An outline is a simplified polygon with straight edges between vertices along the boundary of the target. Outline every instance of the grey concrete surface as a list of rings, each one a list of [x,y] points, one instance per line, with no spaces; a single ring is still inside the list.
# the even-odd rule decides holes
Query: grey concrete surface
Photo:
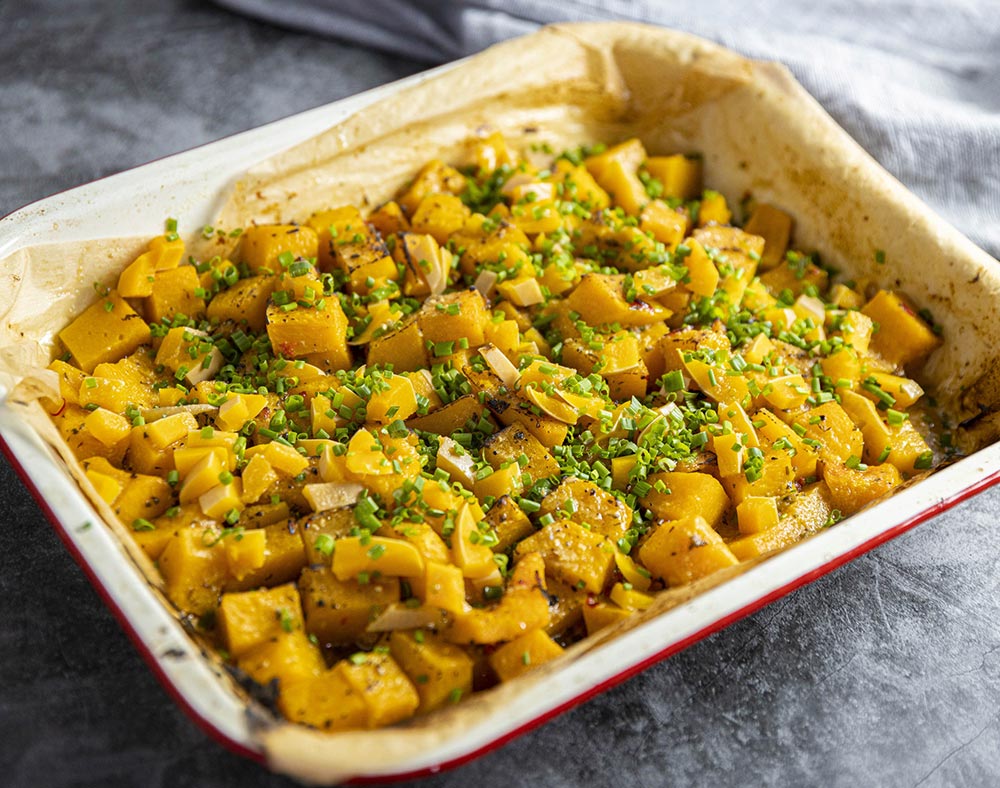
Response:
[[[1000,784],[1000,528],[1000,490],[967,502],[472,764],[425,781],[424,786],[535,786],[788,785],[983,786]],[[0,2],[0,214],[59,190],[406,75],[421,66],[245,21],[194,0],[76,2]],[[215,745],[173,705],[71,559],[10,467],[1,463],[0,476],[0,784],[10,786],[281,786],[289,784]]]

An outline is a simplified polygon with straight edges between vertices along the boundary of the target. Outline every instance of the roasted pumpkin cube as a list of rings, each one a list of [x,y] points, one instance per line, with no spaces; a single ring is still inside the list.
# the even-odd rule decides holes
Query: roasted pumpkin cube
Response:
[[[866,460],[875,463],[884,457],[885,461],[895,466],[901,473],[910,476],[922,470],[929,470],[933,465],[934,459],[933,452],[921,434],[908,419],[897,425],[888,425],[888,436],[880,431],[875,432],[876,437],[870,446],[866,439]]]
[[[336,539],[349,535],[351,530],[357,526],[352,508],[346,507],[341,509],[334,509],[315,513],[298,521],[298,529],[306,554],[307,565],[329,566]]]
[[[415,632],[396,631],[391,634],[389,644],[392,656],[414,685],[419,696],[418,713],[427,713],[444,706],[454,698],[472,693],[473,660],[465,651],[423,630]]]
[[[827,463],[837,464],[846,461],[849,457],[854,456],[860,459],[863,453],[864,443],[863,435],[842,407],[835,402],[828,402],[809,410],[794,419],[803,433],[805,439],[819,442],[819,458]]]
[[[885,496],[903,481],[899,471],[893,464],[887,462],[880,465],[869,466],[863,469],[851,468],[841,464],[831,464],[824,467],[823,478],[829,488],[832,506],[846,516]]]
[[[151,337],[149,326],[129,305],[120,295],[113,291],[85,310],[58,334],[60,339],[72,355],[78,367],[86,373],[91,373],[98,364],[115,361],[132,352],[140,345],[149,342]]]
[[[577,370],[584,376],[594,372],[602,376],[608,382],[610,395],[617,400],[627,400],[634,396],[641,397],[645,395],[649,374],[641,358],[638,337],[629,331],[620,331],[610,336],[586,342],[575,339],[566,339],[563,349],[563,362]],[[600,344],[596,349],[593,344]]]
[[[53,418],[54,423],[62,436],[77,457],[96,458],[106,459],[115,467],[121,467],[129,444],[127,439],[111,445],[105,445],[86,428],[86,419],[92,412],[76,405],[67,404]]]
[[[872,349],[893,365],[903,367],[923,359],[941,344],[940,339],[907,299],[900,294],[881,290],[862,308],[861,312],[879,324],[879,328],[872,338]]]
[[[162,340],[156,356],[156,363],[169,368],[177,380],[181,380],[190,385],[212,379],[221,367],[224,359],[207,334],[194,328],[176,327],[169,330]]]
[[[84,425],[91,435],[107,447],[114,446],[129,436],[132,429],[131,425],[125,417],[110,410],[98,407],[85,418]]]
[[[373,227],[384,237],[409,231],[410,223],[397,201],[390,200],[379,207],[368,216],[368,223]]]
[[[448,343],[463,338],[467,339],[470,348],[478,347],[485,342],[484,327],[490,321],[485,301],[479,291],[474,289],[468,289],[427,299],[418,314],[418,321],[425,343]]]
[[[518,273],[531,274],[535,271],[531,258],[526,249],[530,249],[530,244],[524,232],[511,222],[504,220],[486,225],[486,217],[475,213],[466,223],[461,232],[455,234],[451,240],[454,247],[463,250],[460,257],[460,266],[463,272],[470,276],[476,276],[479,269],[501,264],[505,269]]]
[[[340,661],[334,668],[361,697],[367,709],[367,727],[374,728],[392,724],[413,715],[420,703],[420,698],[414,685],[390,655],[374,652],[359,652],[347,660]]]
[[[671,332],[662,338],[659,343],[659,348],[663,356],[665,372],[685,370],[684,356],[699,350],[714,351],[719,358],[730,354],[731,346],[725,333],[711,329],[703,329],[683,328]]]
[[[620,163],[626,171],[635,173],[638,169],[647,159],[646,151],[641,141],[636,138],[632,138],[588,157],[584,162],[586,169],[599,182],[607,167],[614,162]]]
[[[137,519],[151,520],[159,516],[171,505],[173,497],[172,490],[164,478],[125,471],[114,467],[104,457],[92,457],[82,461],[85,472],[93,471],[115,479],[121,484],[122,490],[112,504],[112,508],[126,526],[130,528]]]
[[[663,579],[670,587],[681,586],[707,576],[723,568],[737,564],[738,560],[729,549],[718,534],[703,517],[696,515],[677,520],[669,520],[660,524],[639,548],[638,556],[643,565],[657,578]]]
[[[60,394],[66,404],[80,405],[79,396],[80,388],[86,375],[82,370],[60,359],[56,359],[49,364],[48,368],[58,374]],[[54,403],[53,411],[57,411],[62,403]]]
[[[488,370],[482,372],[466,365],[463,372],[478,397],[499,420],[508,425],[517,425],[534,435],[543,446],[550,447],[561,444],[565,440],[568,430],[567,424],[556,419],[538,415],[534,406],[518,393],[509,390],[496,374]]]
[[[244,653],[237,661],[237,666],[259,684],[266,685],[275,680],[279,682],[279,689],[290,686],[298,682],[315,678],[324,672],[325,666],[322,655],[318,647],[310,641],[305,632],[300,629],[295,629],[290,632],[281,631]]]
[[[635,168],[630,163],[614,158],[607,161],[601,168],[599,173],[592,168],[591,171],[599,185],[609,196],[615,205],[620,207],[628,214],[632,216],[638,216],[649,199],[644,185],[638,176]]]
[[[470,210],[457,196],[447,193],[429,194],[422,199],[411,217],[411,227],[414,232],[430,234],[441,245],[446,244],[452,234],[460,230],[470,215]]]
[[[398,199],[399,204],[408,215],[412,216],[423,199],[430,194],[444,193],[459,194],[466,188],[466,181],[464,176],[457,170],[436,159],[425,164],[415,177],[410,185]]]
[[[509,465],[496,469],[483,469],[477,474],[472,488],[475,495],[481,502],[490,499],[495,500],[503,496],[519,493],[523,489],[522,474],[519,464],[515,461]]]
[[[372,340],[368,349],[368,364],[387,368],[391,367],[394,372],[416,371],[428,366],[428,355],[425,339],[420,324],[415,316],[391,332]]]
[[[497,536],[497,542],[492,548],[497,552],[504,552],[528,535],[534,532],[534,527],[527,515],[517,504],[511,496],[503,495],[497,499],[487,512],[485,521]]]
[[[824,375],[830,377],[839,388],[853,388],[857,386],[862,373],[862,365],[857,352],[854,348],[847,346],[841,346],[832,351],[829,355],[822,358],[820,362]],[[847,387],[839,384],[845,381],[848,383]]]
[[[129,298],[136,298],[145,297],[151,295],[154,278],[156,257],[147,251],[141,254],[123,270],[118,279],[117,290],[122,297]]]
[[[317,637],[321,642],[337,645],[347,645],[363,638],[367,627],[388,605],[399,601],[400,595],[399,579],[387,577],[369,577],[367,583],[361,583],[356,580],[338,580],[331,570],[323,567],[308,567],[302,571],[299,584],[307,631]]]
[[[198,318],[205,314],[205,300],[195,293],[200,287],[200,281],[195,267],[191,265],[183,265],[175,268],[158,272],[152,284],[152,292],[145,300],[146,317],[151,322],[157,323],[171,319],[179,314],[192,318]]]
[[[501,681],[509,681],[536,667],[559,657],[564,649],[542,630],[534,630],[500,647],[490,655],[489,663]]]
[[[606,192],[599,186],[590,173],[585,167],[573,164],[566,159],[558,159],[554,164],[550,178],[558,194],[560,189],[564,198],[578,202],[594,212],[610,207],[610,199]]]
[[[582,589],[573,587],[556,578],[551,578],[546,581],[549,600],[550,619],[545,628],[545,632],[552,637],[556,637],[571,629],[581,622],[583,608],[593,595]]]
[[[558,463],[549,451],[529,432],[517,424],[494,433],[486,441],[483,447],[483,457],[493,468],[498,468],[507,463],[518,460],[522,454],[528,458],[524,469],[535,479],[547,478],[560,472]],[[442,434],[452,434],[451,431]]]
[[[693,239],[705,248],[710,247],[715,250],[716,261],[720,275],[719,287],[728,294],[731,303],[739,304],[757,269],[757,263],[764,248],[764,239],[737,228],[722,226],[700,227],[693,234]]]
[[[880,389],[894,398],[893,407],[897,409],[909,408],[923,396],[924,392],[921,386],[915,380],[886,373],[873,371],[866,378],[866,382],[872,382]],[[879,399],[875,393],[868,387],[862,387],[859,393],[873,399]]]
[[[267,308],[267,330],[274,352],[289,358],[322,358],[330,369],[348,369],[351,365],[351,356],[347,344],[348,322],[338,299],[330,298],[324,301],[323,308],[316,306],[285,311],[281,306],[273,304]]]
[[[288,632],[302,628],[302,613],[299,593],[294,585],[288,584],[273,588],[237,593],[223,594],[217,617],[223,644],[232,657],[238,658],[255,646],[284,631]]]
[[[640,499],[644,506],[650,509],[657,518],[665,520],[688,520],[700,515],[712,528],[719,524],[731,505],[723,485],[715,478],[705,473],[690,473],[677,471],[654,474],[648,477],[647,481],[652,487],[647,494]]]
[[[817,463],[819,456],[816,445],[802,441],[804,436],[784,422],[772,411],[762,408],[754,414],[757,432],[762,444],[762,448],[770,448],[770,454],[779,452],[785,454],[794,470],[795,478],[805,478],[816,475]],[[770,472],[774,472],[771,478],[776,485],[780,485],[780,474],[776,473],[777,469],[768,467],[764,475],[768,476]],[[765,458],[765,465],[768,466],[769,460]]]
[[[856,290],[843,283],[836,283],[831,286],[827,295],[827,300],[839,309],[847,309],[852,310],[859,309],[865,304],[865,299],[863,295]]]
[[[341,671],[331,669],[301,680],[282,683],[278,700],[279,708],[291,721],[309,725],[327,732],[361,729],[365,727],[369,713],[361,694],[347,680]]]
[[[723,478],[723,484],[733,503],[738,505],[751,496],[768,497],[782,497],[794,491],[794,484],[797,476],[793,463],[794,448],[773,447],[763,451],[759,466],[748,476],[747,471]]]
[[[744,226],[745,232],[764,238],[764,248],[760,256],[760,266],[765,270],[771,269],[780,263],[784,258],[787,250],[792,229],[792,218],[789,214],[774,206],[766,203],[759,203],[755,208]]]
[[[367,421],[377,424],[387,424],[397,420],[405,420],[414,414],[417,410],[416,393],[410,380],[406,376],[393,374],[382,378],[380,382],[380,388],[374,391],[367,403]]]
[[[228,572],[228,568],[224,551],[220,548],[217,540],[213,542],[212,531],[199,528],[187,528],[176,531],[159,556],[158,567],[163,577],[167,596],[182,611],[196,615],[203,615],[216,606]]]
[[[646,204],[642,211],[640,219],[640,228],[643,232],[652,234],[655,239],[665,245],[668,250],[674,250],[685,238],[689,225],[689,218],[686,213],[672,208],[660,200],[653,200]]]
[[[316,231],[319,239],[319,262],[321,269],[329,271],[336,267],[348,275],[348,283],[352,292],[364,295],[388,279],[395,279],[397,275],[395,263],[380,236],[364,222],[359,211],[354,206],[346,206],[315,214],[308,222]]]
[[[449,435],[461,430],[470,422],[477,423],[487,409],[475,394],[468,394],[458,398],[452,402],[440,407],[425,415],[412,416],[406,423],[410,429],[432,432],[441,435]]]
[[[589,481],[571,478],[562,482],[541,501],[539,509],[540,516],[550,514],[557,519],[570,519],[586,527],[599,534],[603,534],[613,539],[619,539],[632,524],[633,513],[630,507],[618,498]]]
[[[660,322],[668,318],[670,314],[665,308],[653,302],[640,299],[633,301],[626,301],[623,292],[624,275],[619,275],[588,273],[582,277],[579,284],[566,299],[566,304],[569,309],[578,313],[585,322],[592,326],[615,323],[625,326],[639,327]]]
[[[449,627],[442,634],[449,642],[462,643],[493,644],[511,640],[526,632],[546,627],[550,619],[549,603],[545,591],[545,562],[541,555],[534,553],[521,554],[510,576],[503,596],[498,604],[487,608],[471,608],[453,619]]]
[[[283,267],[278,257],[287,253],[294,259],[300,258],[309,259],[317,257],[319,245],[317,233],[312,227],[293,225],[259,225],[245,229],[242,235],[241,257],[253,273],[280,273]]]
[[[614,564],[614,545],[606,536],[569,520],[557,520],[519,543],[515,549],[515,557],[520,558],[530,553],[540,553],[545,563],[546,571],[575,587],[583,588],[593,593],[600,593],[609,582]]]
[[[688,200],[697,198],[702,192],[702,159],[698,157],[689,157],[679,154],[668,156],[655,156],[647,158],[643,168],[662,185],[664,197]]]
[[[751,534],[766,530],[776,525],[779,519],[779,514],[777,504],[777,499],[773,497],[750,496],[743,499],[736,508],[739,531],[744,534]]]
[[[742,561],[784,548],[799,541],[807,535],[817,532],[831,523],[832,502],[829,490],[825,482],[819,482],[803,489],[798,495],[794,497],[783,513],[777,524],[766,530],[750,535],[743,536],[728,543],[732,554]]]
[[[728,224],[732,217],[731,212],[723,195],[713,190],[705,190],[700,201],[697,222],[699,228],[714,224],[723,225]]]
[[[264,526],[266,548],[263,563],[240,578],[231,576],[226,583],[225,590],[230,591],[246,590],[263,586],[273,586],[295,580],[306,564],[305,554],[297,523],[283,520]]]
[[[217,293],[208,304],[206,312],[209,319],[219,322],[231,321],[256,333],[262,332],[266,326],[267,309],[270,298],[279,280],[277,276],[253,276],[239,281],[230,287]]]

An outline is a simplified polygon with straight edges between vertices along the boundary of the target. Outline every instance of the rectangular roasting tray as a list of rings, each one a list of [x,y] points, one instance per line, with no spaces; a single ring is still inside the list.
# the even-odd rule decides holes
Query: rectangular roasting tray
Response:
[[[416,776],[459,764],[492,749],[758,609],[1000,480],[997,428],[1000,267],[901,186],[848,137],[779,64],[749,61],[708,42],[685,34],[638,24],[557,25],[460,61],[43,199],[0,220],[0,420],[0,446],[67,546],[170,694],[209,734],[239,753],[307,782],[367,781]],[[972,453],[882,502],[778,554],[688,588],[665,592],[652,609],[572,647],[565,656],[511,683],[478,695],[453,708],[389,729],[327,735],[276,719],[238,687],[215,656],[204,652],[160,592],[156,571],[104,505],[81,490],[79,468],[33,396],[33,371],[48,363],[56,332],[93,299],[92,282],[111,280],[173,216],[186,231],[208,224],[229,229],[255,221],[302,221],[315,210],[349,202],[373,206],[386,199],[428,159],[460,160],[470,136],[499,129],[516,146],[545,141],[557,148],[639,136],[652,153],[697,152],[704,154],[706,183],[736,205],[746,192],[787,209],[796,219],[795,246],[816,251],[847,274],[899,289],[933,312],[946,340],[924,368],[924,380],[956,420],[974,425],[964,435]],[[220,251],[191,235],[193,253]],[[885,264],[875,264],[875,249],[884,250]]]

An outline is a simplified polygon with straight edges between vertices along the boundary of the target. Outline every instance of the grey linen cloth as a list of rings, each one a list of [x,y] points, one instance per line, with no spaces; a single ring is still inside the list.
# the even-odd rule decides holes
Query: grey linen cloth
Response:
[[[827,110],[862,145],[894,175],[994,257],[1000,256],[1000,3],[995,0],[962,0],[950,3],[937,0],[745,0],[701,0],[697,3],[613,0],[444,0],[216,0],[221,5],[280,25],[353,42],[433,64],[469,55],[495,42],[531,32],[543,23],[619,19],[652,23],[687,31],[728,46],[748,57],[782,61]]]

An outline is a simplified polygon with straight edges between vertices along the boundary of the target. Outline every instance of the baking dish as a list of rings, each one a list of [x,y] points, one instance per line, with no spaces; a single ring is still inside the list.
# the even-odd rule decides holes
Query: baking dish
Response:
[[[751,63],[690,36],[631,25],[578,25],[553,28],[470,59],[59,195],[17,212],[0,222],[0,258],[11,281],[0,339],[7,391],[41,356],[63,313],[67,315],[92,299],[91,282],[120,267],[172,215],[186,228],[302,218],[331,199],[377,203],[412,172],[412,164],[438,154],[448,159],[469,134],[490,126],[515,139],[567,142],[641,135],[652,150],[701,150],[706,156],[707,179],[736,203],[748,189],[797,213],[799,245],[817,248],[842,268],[897,285],[934,311],[948,341],[929,366],[928,375],[962,418],[993,409],[992,368],[996,332],[986,318],[995,310],[999,278],[993,261],[955,233],[878,168],[777,65]],[[229,745],[280,770],[314,781],[407,775],[454,764],[500,743],[765,604],[998,480],[997,448],[991,445],[861,514],[686,601],[674,595],[657,615],[640,617],[615,638],[594,638],[572,651],[575,656],[419,726],[329,738],[274,721],[245,698],[218,664],[204,656],[143,574],[141,566],[82,494],[64,465],[23,416],[23,385],[0,411],[0,431],[10,456],[69,546],[165,683],[192,715]],[[384,755],[377,761],[351,757],[360,744],[376,744]],[[884,251],[884,266],[875,262],[875,249]]]

